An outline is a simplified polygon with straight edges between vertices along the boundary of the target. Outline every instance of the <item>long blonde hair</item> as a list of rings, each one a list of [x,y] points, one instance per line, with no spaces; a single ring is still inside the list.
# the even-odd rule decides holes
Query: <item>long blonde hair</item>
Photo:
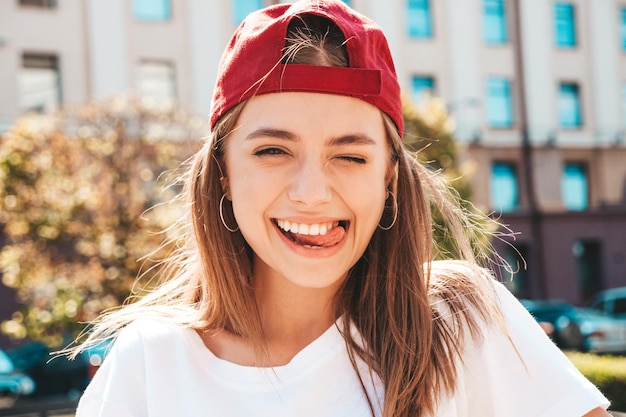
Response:
[[[382,380],[385,392],[383,417],[403,417],[433,414],[441,395],[453,393],[455,387],[457,362],[461,357],[466,332],[478,339],[478,325],[498,315],[490,296],[490,278],[475,260],[471,237],[465,231],[475,229],[472,215],[462,209],[446,184],[417,161],[416,157],[403,148],[402,139],[390,118],[384,115],[385,125],[390,146],[390,165],[394,170],[393,193],[397,199],[397,206],[387,208],[382,218],[385,225],[394,217],[393,210],[397,208],[397,222],[391,229],[375,231],[364,254],[350,272],[335,300],[335,314],[344,317],[342,331],[355,369],[365,389],[364,377],[357,372],[356,358],[363,360]],[[117,331],[135,319],[148,317],[162,319],[201,331],[225,329],[249,339],[256,348],[261,362],[265,350],[261,325],[250,282],[252,274],[251,250],[240,232],[229,232],[220,221],[222,143],[227,140],[245,103],[240,103],[219,120],[209,139],[190,162],[184,178],[184,193],[189,209],[188,218],[180,224],[186,241],[164,266],[164,279],[154,290],[119,309],[102,315],[94,325],[85,342],[73,350],[72,355],[104,338],[113,337]],[[318,16],[305,16],[292,22],[287,38],[284,63],[348,66],[343,35],[331,22]],[[467,262],[433,262],[434,252],[432,213],[433,208],[441,213],[457,242],[459,256]],[[236,224],[231,211],[225,207],[227,224]],[[353,325],[363,340],[355,340],[351,331]]]

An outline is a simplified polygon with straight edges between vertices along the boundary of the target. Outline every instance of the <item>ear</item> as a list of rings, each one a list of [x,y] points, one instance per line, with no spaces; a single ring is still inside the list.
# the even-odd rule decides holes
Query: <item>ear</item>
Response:
[[[398,177],[399,169],[399,163],[395,162],[388,170],[386,181],[386,189],[391,191],[395,194],[396,193]]]
[[[220,176],[220,181],[222,192],[227,196],[225,197],[229,200],[232,200],[230,192],[229,183],[229,181],[227,177],[222,176],[221,178]]]

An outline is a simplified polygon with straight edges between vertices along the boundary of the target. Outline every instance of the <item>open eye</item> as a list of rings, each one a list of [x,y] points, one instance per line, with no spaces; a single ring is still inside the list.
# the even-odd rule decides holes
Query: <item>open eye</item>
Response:
[[[287,153],[283,149],[276,147],[265,147],[267,148],[262,148],[255,151],[254,154],[255,156],[278,155],[282,155]]]

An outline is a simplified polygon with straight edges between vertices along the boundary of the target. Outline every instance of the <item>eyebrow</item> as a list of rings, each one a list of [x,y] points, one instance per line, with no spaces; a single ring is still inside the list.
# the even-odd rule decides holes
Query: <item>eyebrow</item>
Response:
[[[356,145],[376,145],[376,141],[366,134],[356,133],[332,138],[327,144],[329,146]],[[300,137],[292,132],[284,130],[271,128],[259,128],[248,134],[245,139],[250,140],[262,137],[272,137],[285,140],[294,141],[300,140]]]
[[[296,141],[300,138],[295,134],[291,132],[279,129],[267,128],[260,128],[253,131],[247,135],[245,139],[248,140],[255,139],[261,137],[272,137],[285,140]]]
[[[342,136],[331,139],[328,144],[330,146],[355,145],[377,145],[376,141],[369,136],[365,134],[351,134]]]

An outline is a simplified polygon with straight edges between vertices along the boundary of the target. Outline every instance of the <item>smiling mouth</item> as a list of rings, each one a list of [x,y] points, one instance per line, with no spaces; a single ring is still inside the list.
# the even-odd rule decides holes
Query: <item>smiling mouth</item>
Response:
[[[340,221],[310,224],[292,222],[285,220],[275,219],[274,222],[285,236],[295,243],[308,248],[326,248],[331,247],[341,242],[345,235],[348,221]]]

